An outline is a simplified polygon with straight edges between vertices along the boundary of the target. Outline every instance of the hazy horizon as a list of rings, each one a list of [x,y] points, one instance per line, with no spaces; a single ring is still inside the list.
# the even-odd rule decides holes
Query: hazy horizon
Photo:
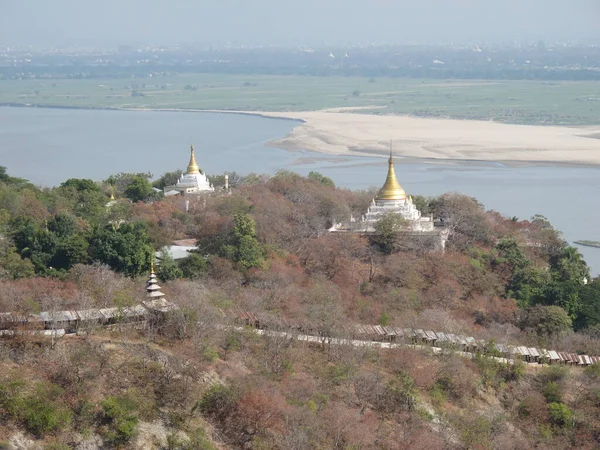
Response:
[[[200,43],[215,44],[231,42],[252,45],[285,44],[346,44],[358,42],[397,43],[480,40],[499,41],[518,39],[576,40],[600,40],[600,3],[596,0],[532,0],[525,2],[514,0],[455,0],[451,2],[436,0],[401,1],[385,0],[305,0],[301,2],[283,2],[279,0],[224,0],[212,1],[174,0],[154,0],[150,3],[139,0],[91,2],[83,0],[0,0],[0,45],[68,45],[165,44]]]

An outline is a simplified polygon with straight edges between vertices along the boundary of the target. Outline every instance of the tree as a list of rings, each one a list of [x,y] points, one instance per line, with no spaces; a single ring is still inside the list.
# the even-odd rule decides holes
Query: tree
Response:
[[[545,302],[546,289],[551,282],[551,278],[549,272],[543,269],[539,269],[529,266],[515,270],[507,286],[506,293],[507,297],[516,299],[520,307],[524,308],[535,304]]]
[[[135,203],[139,201],[146,201],[151,198],[154,193],[154,189],[146,177],[139,175],[135,175],[125,189],[124,192],[125,197],[129,198],[131,201]]]
[[[54,191],[56,201],[66,200],[70,205],[70,211],[78,217],[82,217],[91,222],[97,223],[104,210],[107,199],[105,195],[97,184],[91,180],[71,178],[63,183],[59,188]]]
[[[500,254],[501,258],[496,262],[501,263],[506,263],[510,268],[513,275],[518,270],[522,270],[532,263],[527,259],[516,241],[510,238],[503,238],[495,247]]]
[[[160,258],[160,263],[158,266],[157,274],[158,278],[162,281],[168,281],[183,277],[183,272],[168,252],[162,251]]]
[[[81,179],[71,178],[59,185],[64,188],[72,188],[80,192],[85,191],[89,191],[100,192],[99,186],[93,181],[89,179]]]
[[[203,256],[198,253],[194,252],[190,252],[190,255],[179,263],[179,267],[181,268],[183,274],[186,278],[195,279],[201,276],[206,273],[207,269],[207,261]]]
[[[27,186],[28,187],[33,187],[29,181],[25,179],[9,176],[7,172],[7,168],[4,166],[0,166],[0,182],[10,185],[21,187]]]
[[[245,268],[260,267],[264,261],[264,250],[256,238],[248,235],[249,236],[241,236],[238,240],[237,252],[235,260]]]
[[[462,195],[456,194],[447,194],[431,200],[429,204],[433,214],[443,222],[444,226],[450,230],[449,244],[460,250],[465,250],[477,242],[488,244],[490,240],[490,228],[487,222],[484,208],[476,199]]]
[[[551,272],[553,277],[556,281],[565,282],[571,281],[576,283],[583,284],[590,279],[590,274],[589,269],[582,255],[576,248],[569,246],[563,248],[550,258]]]
[[[524,311],[521,317],[519,325],[524,330],[531,330],[541,337],[558,337],[570,331],[572,327],[572,322],[567,312],[562,308],[558,306],[551,306],[537,305]]]
[[[422,214],[424,216],[428,216],[431,212],[431,210],[429,204],[431,198],[426,197],[421,195],[413,195],[412,198],[413,203],[416,207]]]
[[[375,225],[375,232],[371,239],[373,243],[377,245],[384,254],[391,254],[394,250],[397,240],[398,234],[407,223],[405,219],[400,215],[396,213],[391,212],[385,214],[380,217]]]
[[[581,303],[579,295],[581,286],[581,284],[574,281],[557,282],[553,281],[546,286],[544,290],[544,296],[541,300],[542,303],[549,305],[554,305],[559,306],[566,310],[571,318],[575,318],[581,309]]]
[[[236,262],[246,269],[261,266],[264,261],[265,254],[263,249],[256,237],[256,223],[250,214],[236,214],[234,218],[236,222],[228,243],[221,246],[220,255]]]
[[[117,174],[109,176],[104,182],[106,185],[110,186],[115,190],[115,194],[118,193],[122,195],[127,187],[134,179],[138,177],[142,177],[148,180],[152,178],[152,174],[148,172],[146,173],[126,173],[122,172]]]
[[[597,326],[600,322],[600,278],[596,278],[590,283],[580,288],[579,292],[579,296],[581,303],[581,308],[574,322],[574,327],[576,331]]]
[[[183,170],[175,170],[177,171],[168,172],[164,173],[160,178],[152,183],[153,187],[163,190],[162,189],[167,186],[172,186],[176,184],[183,173]]]
[[[108,226],[103,228],[99,227],[95,229],[90,242],[90,254],[92,259],[108,265],[114,270],[121,272],[129,276],[138,276],[146,273],[149,269],[151,260],[154,250],[151,244],[148,236],[146,223],[138,221],[139,222],[127,223],[123,224],[118,228]]]
[[[554,229],[550,222],[543,215],[536,215],[531,218],[531,223],[532,227],[529,238],[532,244],[532,248],[536,249],[538,253],[542,258],[547,259],[551,258],[557,254],[562,249],[566,246],[566,242],[561,237],[561,233]]]
[[[309,179],[316,182],[328,187],[335,188],[335,184],[331,178],[325,176],[318,172],[312,171],[308,173],[308,179]]]
[[[49,274],[53,269],[68,270],[76,263],[86,263],[88,259],[88,234],[79,229],[76,218],[66,214],[58,214],[48,219],[47,229],[43,229],[36,225],[32,218],[20,217],[13,221],[13,240],[21,256],[30,258],[38,274]]]
[[[73,234],[73,235],[57,240],[50,263],[51,267],[68,270],[74,265],[80,263],[87,263],[89,258],[88,253],[89,244],[85,236],[78,234]]]
[[[16,249],[12,248],[6,253],[0,257],[0,265],[4,270],[7,276],[12,279],[29,278],[35,276],[35,270],[31,261],[27,258],[23,258],[16,253]]]

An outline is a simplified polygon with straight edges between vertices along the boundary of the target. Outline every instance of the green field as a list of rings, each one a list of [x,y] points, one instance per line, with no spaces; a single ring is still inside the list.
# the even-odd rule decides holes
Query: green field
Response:
[[[51,106],[65,106],[98,108],[144,107],[148,108],[217,109],[265,111],[312,110],[335,107],[382,106],[386,109],[373,109],[366,112],[382,114],[409,114],[428,117],[445,117],[490,120],[508,123],[554,125],[600,125],[600,82],[488,81],[428,80],[419,79],[288,76],[192,74],[139,79],[29,80],[0,80],[0,104],[12,103]]]

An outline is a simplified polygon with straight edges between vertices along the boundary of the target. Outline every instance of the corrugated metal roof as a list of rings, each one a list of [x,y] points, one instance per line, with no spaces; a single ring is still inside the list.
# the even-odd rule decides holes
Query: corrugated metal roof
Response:
[[[398,327],[394,327],[394,331],[396,332],[397,336],[401,337],[405,337],[406,335],[404,329]]]
[[[427,338],[427,336],[423,330],[419,329],[415,330],[414,329],[415,336],[419,338],[419,339],[426,340]]]
[[[78,319],[78,317],[75,311],[54,311],[50,312],[41,312],[40,315],[41,319],[45,322],[54,321],[74,321]]]
[[[436,332],[436,335],[439,342],[446,342],[448,339],[445,333],[443,332]]]
[[[556,351],[551,350],[549,351],[548,352],[548,357],[552,360],[559,360],[561,359],[559,355]]]
[[[163,252],[168,253],[172,258],[174,260],[184,259],[191,255],[188,253],[193,250],[197,250],[197,246],[190,246],[173,245],[164,247],[159,251],[155,253],[155,257],[160,260]]]
[[[118,308],[105,308],[99,310],[102,315],[103,315],[105,319],[112,319],[117,317],[118,315]]]
[[[395,327],[388,326],[384,326],[383,328],[386,334],[392,336],[396,336],[397,334],[394,328]]]
[[[431,340],[434,341],[438,340],[437,339],[437,334],[432,331],[425,331],[426,336]]]
[[[375,325],[374,327],[375,331],[378,335],[385,336],[386,334],[386,333],[382,327],[378,325]]]
[[[100,311],[96,309],[90,309],[86,310],[76,311],[77,317],[81,320],[101,320],[104,318]]]

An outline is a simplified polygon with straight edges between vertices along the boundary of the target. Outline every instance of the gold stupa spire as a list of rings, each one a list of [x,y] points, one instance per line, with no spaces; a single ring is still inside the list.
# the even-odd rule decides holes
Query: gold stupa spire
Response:
[[[197,165],[195,157],[194,149],[193,144],[190,148],[191,152],[190,159],[187,169],[187,174],[199,174],[200,172],[199,166]]]
[[[403,200],[406,198],[406,194],[404,190],[397,180],[395,172],[393,158],[392,154],[391,143],[390,144],[390,154],[388,162],[389,166],[386,180],[383,186],[378,193],[376,200]]]

